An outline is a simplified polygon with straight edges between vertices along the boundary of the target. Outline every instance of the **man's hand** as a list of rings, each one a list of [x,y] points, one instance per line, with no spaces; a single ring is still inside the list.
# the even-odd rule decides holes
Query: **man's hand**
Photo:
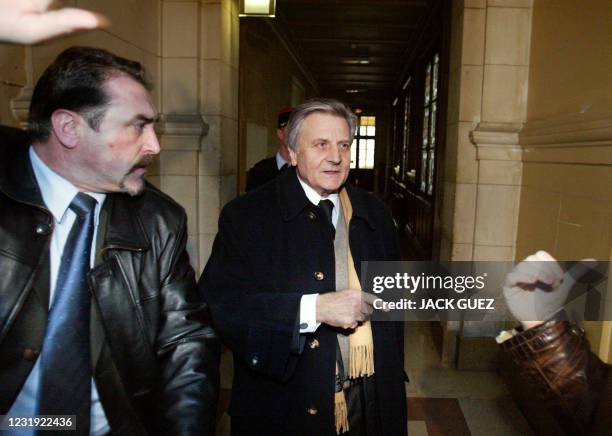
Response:
[[[51,9],[52,0],[0,0],[0,41],[27,44],[37,43],[50,38],[77,31],[106,27],[109,23],[108,19],[100,14],[75,8],[67,8]]]
[[[359,322],[365,320],[373,311],[373,303],[376,298],[375,296],[356,289],[346,289],[341,291],[325,293],[318,296],[316,305],[317,321],[323,323],[336,327],[345,329],[350,328],[356,328]]]
[[[515,267],[513,271],[507,275],[503,288],[504,295],[511,313],[522,323],[524,330],[540,325],[563,307],[570,291],[576,280],[592,267],[594,260],[586,259],[576,264],[568,271],[564,273],[557,261],[549,253],[540,250],[536,254],[529,256]]]

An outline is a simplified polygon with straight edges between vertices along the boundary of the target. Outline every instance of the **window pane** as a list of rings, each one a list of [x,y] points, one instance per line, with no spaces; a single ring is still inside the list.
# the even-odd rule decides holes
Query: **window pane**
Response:
[[[423,150],[422,153],[421,169],[420,178],[420,190],[424,192],[426,188],[426,184],[427,162],[427,150]]]
[[[429,155],[428,176],[428,185],[427,192],[430,196],[433,192],[434,177],[435,155],[435,149],[434,151],[433,149],[429,151]]]
[[[359,159],[358,157],[359,164],[359,168],[365,168],[366,156],[367,151],[365,147],[361,148],[360,146],[359,153]]]
[[[363,126],[363,125],[359,127],[359,136],[366,136],[366,130],[367,130],[366,126]]]
[[[439,56],[437,53],[434,58],[434,63],[433,84],[433,99],[437,98],[438,85],[439,67]]]
[[[356,168],[356,148],[357,150],[356,144],[356,140],[354,139],[351,146],[351,155],[350,168]]]
[[[436,127],[437,107],[437,103],[435,100],[432,104],[431,110],[432,112],[431,117],[431,121],[430,136],[429,134],[430,141],[429,143],[431,147],[435,147],[436,139],[435,137],[436,133]]]
[[[428,126],[429,128],[429,108],[426,107],[424,110],[423,134],[423,144],[422,142],[423,147],[427,146],[428,142],[429,134]]]
[[[431,91],[431,77],[432,69],[431,62],[427,67],[426,73],[425,84],[425,105],[428,105],[430,101]]]
[[[376,118],[375,116],[371,116],[370,119],[370,124],[368,125],[372,126],[375,126],[376,124]]]
[[[375,131],[376,127],[374,126],[368,126],[367,129],[367,136],[375,136]]]
[[[401,174],[400,180],[405,180],[403,175],[407,168],[409,156],[408,150],[410,130],[409,120],[410,114],[410,105],[411,103],[409,94],[406,94],[404,101],[403,132],[403,138],[400,162],[401,162],[401,166],[400,170]]]
[[[366,168],[368,169],[372,169],[374,166],[374,149],[370,150],[369,149],[366,161]]]

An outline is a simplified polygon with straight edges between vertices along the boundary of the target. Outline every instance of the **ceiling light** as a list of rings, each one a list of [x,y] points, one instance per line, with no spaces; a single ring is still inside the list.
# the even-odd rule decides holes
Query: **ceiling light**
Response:
[[[361,91],[358,89],[346,89],[345,92],[349,94],[353,94],[358,93]]]
[[[369,59],[359,58],[350,58],[346,59],[343,59],[342,62],[343,64],[354,65],[365,65],[370,64],[370,60]]]
[[[275,6],[276,0],[240,0],[239,5],[239,16],[244,17],[275,17]]]

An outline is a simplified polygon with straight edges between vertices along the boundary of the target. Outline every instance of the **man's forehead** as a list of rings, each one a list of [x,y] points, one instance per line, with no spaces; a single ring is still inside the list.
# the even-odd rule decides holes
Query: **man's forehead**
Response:
[[[328,130],[333,131],[340,129],[348,131],[349,127],[348,123],[346,119],[338,115],[322,112],[315,112],[305,117],[302,128],[300,133],[304,133],[308,132],[310,134],[319,135],[322,130],[324,131]]]
[[[110,77],[104,82],[104,88],[107,94],[110,99],[109,104],[115,106],[134,106],[143,111],[146,110],[149,116],[156,113],[151,93],[139,82],[125,74],[118,74]]]

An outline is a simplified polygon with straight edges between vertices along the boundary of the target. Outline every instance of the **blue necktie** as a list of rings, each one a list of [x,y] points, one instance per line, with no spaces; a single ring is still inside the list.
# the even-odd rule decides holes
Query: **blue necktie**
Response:
[[[96,200],[90,196],[79,192],[69,206],[77,216],[64,247],[57,280],[54,300],[50,310],[40,360],[40,382],[38,398],[38,415],[76,415],[77,435],[89,435],[91,396],[91,383],[92,373],[90,351],[90,303],[91,299],[87,283],[87,274],[90,269],[91,248],[94,229],[94,215]]]

